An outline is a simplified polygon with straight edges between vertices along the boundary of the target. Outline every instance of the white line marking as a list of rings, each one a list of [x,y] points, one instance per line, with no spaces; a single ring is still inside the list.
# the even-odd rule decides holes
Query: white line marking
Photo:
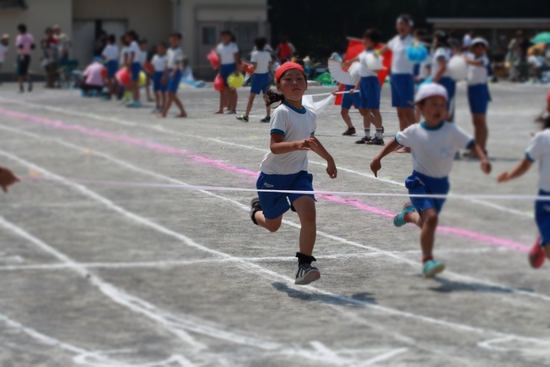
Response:
[[[218,139],[182,133],[178,131],[167,129],[161,126],[140,124],[116,118],[108,118],[95,114],[85,113],[44,105],[7,99],[0,97],[0,100],[8,101],[27,106],[31,106],[65,114],[93,119],[104,122],[112,122],[126,126],[130,126],[148,129],[158,131],[167,134],[187,137],[206,141],[210,141],[243,149],[259,151],[265,154],[267,150],[260,148],[230,142]],[[512,209],[493,203],[481,200],[469,199],[470,202],[495,209],[512,214],[525,217],[533,218],[534,215]],[[378,181],[383,182],[402,187],[404,187],[404,183],[388,179],[380,178],[376,178],[373,174],[360,172],[349,168],[338,166],[338,170],[357,175]],[[327,163],[309,160],[309,163],[317,165],[325,166]]]
[[[244,269],[264,276],[272,280],[277,279],[282,280],[288,284],[294,284],[294,279],[270,270],[259,265],[238,259],[231,255],[206,247],[195,242],[190,238],[129,211],[115,204],[108,199],[81,185],[68,181],[64,178],[8,152],[0,150],[0,154],[47,176],[55,178],[85,195],[95,200],[103,203],[107,207],[129,219],[180,240],[188,246],[222,258],[233,258]],[[136,312],[141,313],[156,321],[191,344],[196,343],[197,348],[203,346],[196,342],[184,330],[172,326],[185,324],[187,330],[229,341],[237,342],[239,337],[244,344],[253,345],[257,342],[259,349],[262,342],[256,339],[239,336],[219,330],[209,328],[202,325],[190,324],[188,320],[181,320],[177,316],[169,314],[138,298],[127,294],[102,281],[94,275],[90,279],[106,294],[116,302],[126,306]],[[489,334],[499,337],[508,337],[525,342],[537,344],[546,344],[545,340],[507,333],[434,318],[375,304],[371,302],[354,299],[307,285],[300,288],[333,298],[345,304],[354,304],[362,306],[388,314],[444,327],[451,329],[477,334]],[[17,227],[8,223],[8,227],[13,227],[14,231],[33,242],[61,256],[62,261],[71,263],[79,273],[88,274],[86,269],[33,236]],[[267,350],[277,348],[274,343],[263,342],[263,347]],[[7,223],[3,219],[0,224]],[[179,322],[169,322],[173,319]]]

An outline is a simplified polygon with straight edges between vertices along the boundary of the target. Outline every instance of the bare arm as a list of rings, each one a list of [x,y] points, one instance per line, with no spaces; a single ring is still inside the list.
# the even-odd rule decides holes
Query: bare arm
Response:
[[[439,81],[443,76],[446,71],[447,67],[446,62],[444,58],[441,57],[437,59],[437,62],[439,66],[439,69],[436,75],[434,76],[433,81],[434,83],[438,83]]]
[[[519,164],[510,171],[508,172],[503,172],[498,176],[497,181],[499,183],[503,183],[521,176],[527,172],[530,168],[532,166],[532,162],[530,161],[526,158],[524,158]]]
[[[274,154],[283,154],[288,153],[299,150],[314,150],[314,148],[317,144],[315,138],[311,138],[303,140],[290,142],[285,142],[283,134],[276,133],[272,133],[270,140],[270,151]]]
[[[333,158],[318,139],[312,134],[310,139],[314,139],[315,143],[316,143],[311,149],[322,158],[327,161],[327,168],[326,170],[328,175],[333,179],[337,177],[337,171],[335,163]]]
[[[477,144],[473,144],[471,148],[470,147],[471,152],[477,156],[480,160],[480,165],[481,169],[485,174],[489,174],[490,173],[492,168],[487,156],[481,147]]]
[[[371,169],[375,176],[376,178],[377,176],[377,172],[382,168],[381,163],[381,159],[383,158],[395,150],[400,146],[395,139],[396,138],[392,138],[389,142],[373,159],[370,165]]]
[[[469,65],[476,66],[482,66],[484,65],[482,60],[474,60],[470,59],[465,56],[464,57],[465,62]]]
[[[239,70],[241,70],[240,58],[240,54],[239,53],[235,53],[234,55],[235,63],[236,67],[235,74],[239,74]]]

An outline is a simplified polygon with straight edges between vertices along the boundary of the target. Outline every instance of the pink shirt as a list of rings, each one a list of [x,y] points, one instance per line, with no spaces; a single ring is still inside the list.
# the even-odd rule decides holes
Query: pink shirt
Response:
[[[18,50],[18,54],[26,55],[30,55],[32,50],[31,47],[34,43],[34,39],[32,35],[28,33],[24,33],[26,34],[19,34],[16,39],[16,46]]]
[[[88,66],[84,72],[84,75],[86,79],[86,84],[90,85],[99,86],[103,86],[104,84],[102,75],[102,70],[104,67],[103,65],[97,62],[95,62]]]

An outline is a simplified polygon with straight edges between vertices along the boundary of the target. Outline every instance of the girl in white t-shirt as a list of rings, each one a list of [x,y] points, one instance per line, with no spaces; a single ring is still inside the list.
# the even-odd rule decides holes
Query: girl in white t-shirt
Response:
[[[224,79],[225,85],[225,89],[220,94],[220,107],[214,114],[223,114],[223,110],[227,105],[229,114],[236,114],[237,101],[238,97],[236,90],[232,88],[229,88],[227,81],[228,77],[232,74],[238,75],[241,68],[240,65],[240,56],[238,47],[234,41],[234,35],[229,31],[225,30],[220,33],[222,42],[218,45],[216,49],[220,62],[219,75]]]
[[[268,104],[283,101],[273,114],[270,127],[270,149],[261,164],[261,172],[257,182],[257,190],[313,191],[312,175],[307,172],[308,166],[307,151],[312,150],[327,161],[327,172],[331,178],[336,178],[337,174],[336,166],[332,157],[315,137],[316,123],[316,115],[302,106],[302,98],[307,89],[307,78],[301,65],[292,62],[288,62],[277,68],[275,77],[277,88],[282,94],[278,94],[273,91],[268,91]],[[298,259],[298,271],[296,275],[295,284],[306,285],[321,278],[319,270],[310,264],[316,260],[312,255],[316,237],[316,217],[314,196],[296,193],[273,193],[261,191],[258,198],[252,200],[250,213],[253,223],[274,232],[280,228],[284,213],[291,209],[297,212],[301,223],[299,244],[300,250],[296,255]]]
[[[413,102],[415,89],[414,78],[414,63],[408,60],[406,51],[408,46],[414,45],[415,40],[411,34],[414,24],[412,17],[407,14],[402,14],[397,18],[396,25],[397,35],[393,38],[382,48],[374,53],[381,56],[388,49],[392,51],[391,82],[392,107],[396,108],[399,121],[400,132],[416,122]],[[409,149],[402,147],[397,150],[398,153],[409,153]]]
[[[508,172],[501,173],[497,178],[497,182],[502,183],[521,176],[528,171],[535,161],[539,161],[539,196],[550,197],[550,92],[547,98],[547,116],[538,120],[543,123],[544,130],[536,134],[531,140],[525,153],[525,157],[515,168]],[[537,200],[535,203],[535,218],[539,231],[540,235],[529,254],[529,262],[533,268],[540,268],[543,264],[546,258],[550,259],[550,201]]]

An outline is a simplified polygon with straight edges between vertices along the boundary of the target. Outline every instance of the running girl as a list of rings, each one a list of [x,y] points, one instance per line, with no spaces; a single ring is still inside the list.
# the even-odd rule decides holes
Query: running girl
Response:
[[[327,161],[327,173],[333,179],[337,177],[337,171],[333,158],[315,136],[316,124],[316,115],[302,106],[302,97],[307,89],[306,75],[303,68],[299,64],[288,62],[278,68],[276,72],[276,87],[283,94],[278,94],[273,91],[268,92],[268,104],[283,101],[273,114],[270,129],[270,149],[261,164],[261,172],[257,182],[257,189],[313,191],[312,182],[313,176],[307,172],[308,164],[307,151],[312,150]],[[269,193],[259,192],[259,198],[254,198],[251,203],[251,218],[254,223],[272,232],[277,231],[281,226],[283,214],[290,209],[297,212],[301,223],[298,258],[298,270],[296,274],[295,284],[306,285],[321,278],[319,270],[310,264],[316,260],[312,255],[316,237],[316,218],[314,195]]]
[[[425,122],[411,126],[404,131],[398,133],[377,155],[371,163],[371,168],[376,177],[381,167],[381,159],[401,145],[412,149],[413,166],[414,170],[412,175],[406,179],[405,184],[411,195],[432,195],[437,194],[444,195],[448,194],[450,188],[448,178],[456,152],[464,148],[470,149],[481,159],[481,170],[488,175],[491,170],[491,166],[483,151],[470,136],[454,124],[444,122],[448,97],[444,86],[432,83],[420,87],[415,102],[425,118]],[[394,225],[399,228],[407,223],[413,223],[421,228],[420,240],[423,257],[423,273],[426,278],[433,277],[444,270],[445,266],[442,262],[435,261],[432,254],[439,214],[446,199],[439,199],[420,197],[411,197],[411,201],[405,204],[402,212],[394,217]]]
[[[540,160],[539,169],[539,196],[546,196],[550,197],[550,92],[548,98],[547,117],[539,119],[544,125],[544,130],[536,134],[529,144],[525,153],[525,157],[515,168],[508,172],[501,173],[497,178],[497,182],[502,183],[521,176],[529,170],[532,165],[536,160]],[[540,234],[540,235],[529,254],[529,259],[530,265],[534,268],[540,268],[543,264],[546,258],[550,259],[550,201],[539,201],[535,202],[535,218]]]

